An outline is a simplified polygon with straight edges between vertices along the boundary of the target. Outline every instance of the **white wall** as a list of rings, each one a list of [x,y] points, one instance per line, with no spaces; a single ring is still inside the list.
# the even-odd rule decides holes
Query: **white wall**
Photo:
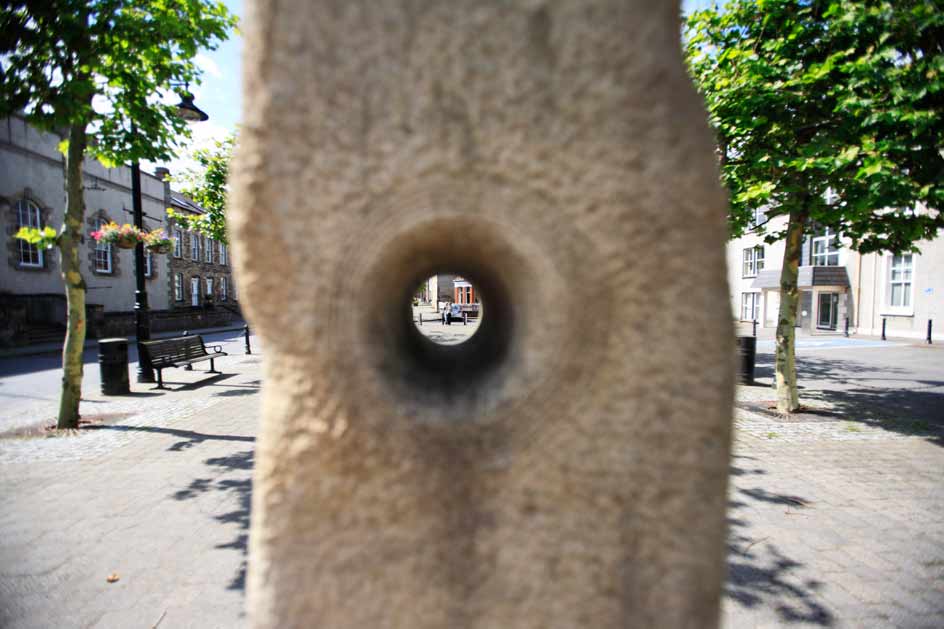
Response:
[[[859,258],[850,262],[850,276],[854,268],[858,276],[853,281],[853,298],[859,303],[857,324],[859,334],[881,334],[882,318],[886,319],[887,335],[918,339],[925,338],[928,320],[933,319],[933,338],[944,342],[944,232],[937,239],[916,243],[922,252],[913,256],[911,307],[905,311],[897,311],[889,306],[889,267],[892,254],[870,254],[854,257],[861,258],[861,271]]]
[[[736,320],[741,319],[741,305],[742,293],[751,292],[761,294],[761,289],[751,287],[757,277],[743,277],[743,253],[744,249],[760,246],[764,247],[764,269],[778,269],[782,267],[784,248],[783,240],[772,244],[764,243],[763,234],[748,234],[729,241],[726,254],[728,265],[728,279],[731,295],[732,311]],[[758,321],[762,322],[769,318],[768,310],[771,302],[768,290],[768,299],[762,299],[761,309],[758,315]],[[766,225],[772,232],[781,229],[786,223],[786,217],[775,217]],[[779,303],[776,296],[774,296],[774,309]],[[776,309],[772,318],[776,320]]]

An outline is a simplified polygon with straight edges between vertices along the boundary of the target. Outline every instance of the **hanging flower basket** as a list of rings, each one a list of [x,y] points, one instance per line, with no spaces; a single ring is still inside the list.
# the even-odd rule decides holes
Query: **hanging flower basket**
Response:
[[[123,235],[119,236],[115,243],[119,248],[124,249],[131,249],[135,248],[139,241],[136,236],[131,236]]]
[[[159,245],[147,246],[147,248],[151,253],[158,254],[166,254],[170,253],[172,249],[172,245],[168,244],[161,244]]]
[[[171,252],[174,246],[174,239],[168,238],[163,229],[157,229],[143,234],[142,240],[149,251],[156,254],[166,254]]]
[[[91,232],[90,236],[98,243],[105,244],[111,244],[123,249],[129,249],[133,248],[140,242],[144,241],[145,234],[133,225],[127,224],[119,226],[117,223],[111,222],[102,226],[101,229]]]

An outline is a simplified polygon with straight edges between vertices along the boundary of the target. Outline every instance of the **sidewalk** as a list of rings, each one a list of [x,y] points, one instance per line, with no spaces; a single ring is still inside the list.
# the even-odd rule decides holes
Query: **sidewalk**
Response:
[[[201,371],[168,370],[168,392],[132,383],[132,396],[104,397],[91,390],[83,401],[83,414],[101,424],[76,435],[42,439],[0,439],[0,626],[6,629],[147,627],[240,629],[246,626],[244,595],[255,439],[258,430],[262,348],[253,343],[253,355],[237,353],[238,334],[227,341],[234,352],[217,365],[225,374],[212,377]],[[899,344],[886,350],[846,348],[801,359],[802,400],[829,412],[808,418],[774,418],[750,406],[772,400],[770,355],[761,362],[760,386],[739,387],[729,499],[728,575],[723,598],[723,626],[732,629],[759,627],[939,627],[944,613],[944,403],[944,362],[940,351]],[[0,392],[10,388],[14,380],[0,376]],[[18,395],[31,395],[28,385],[18,384]]]
[[[63,349],[63,343],[40,343],[21,347],[9,348],[0,348],[0,358],[5,358],[19,356],[29,356],[53,353],[60,354]],[[215,327],[188,329],[187,332],[193,335],[199,334],[203,335],[221,332],[243,330],[247,324],[243,321],[234,321],[231,325]],[[151,339],[169,338],[183,334],[184,330],[177,331],[157,332],[151,335]],[[84,345],[84,349],[96,348],[99,340],[86,338]],[[133,335],[119,338],[128,338],[129,343],[137,343],[137,337]]]
[[[83,417],[100,423],[73,436],[0,440],[0,495],[4,495],[0,526],[0,627],[152,627],[163,617],[160,627],[237,628],[243,626],[243,589],[254,439],[257,431],[262,356],[233,354],[216,362],[221,375],[175,369],[167,373],[168,391],[153,391],[150,386],[132,384],[133,394],[108,398],[92,392],[82,398]],[[119,577],[113,584],[105,580],[113,573]]]

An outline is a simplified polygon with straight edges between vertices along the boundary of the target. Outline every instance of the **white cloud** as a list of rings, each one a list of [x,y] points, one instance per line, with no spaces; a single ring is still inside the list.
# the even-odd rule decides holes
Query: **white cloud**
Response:
[[[198,53],[194,58],[194,63],[205,73],[211,77],[216,78],[222,78],[222,72],[216,62],[210,57],[203,53]]]
[[[192,133],[191,140],[178,148],[176,157],[164,163],[142,162],[142,170],[153,173],[156,166],[163,166],[169,169],[172,176],[180,175],[188,170],[197,168],[197,163],[190,157],[193,150],[200,148],[208,148],[213,146],[215,142],[224,140],[233,130],[217,123],[211,119],[205,122],[193,123],[191,127]]]

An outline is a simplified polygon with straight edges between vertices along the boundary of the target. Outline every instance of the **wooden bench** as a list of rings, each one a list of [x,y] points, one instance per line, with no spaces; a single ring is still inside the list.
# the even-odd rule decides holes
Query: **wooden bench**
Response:
[[[158,379],[158,389],[167,389],[163,386],[162,375],[162,369],[169,367],[188,367],[194,363],[207,360],[211,361],[209,373],[222,373],[214,370],[214,358],[228,355],[221,350],[221,346],[211,346],[212,352],[208,352],[201,335],[193,336],[184,336],[158,340],[141,342],[140,345],[144,354],[143,359],[148,360],[153,368],[157,371]]]

